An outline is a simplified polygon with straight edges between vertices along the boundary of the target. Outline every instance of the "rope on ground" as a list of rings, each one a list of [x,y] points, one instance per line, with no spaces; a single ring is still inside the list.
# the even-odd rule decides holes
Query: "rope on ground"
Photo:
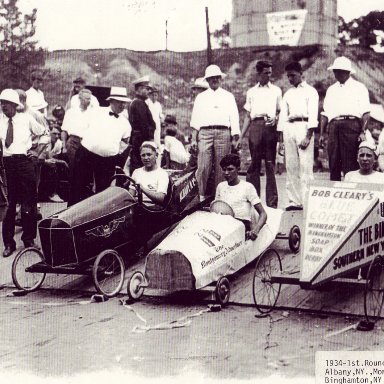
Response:
[[[147,325],[146,319],[141,316],[132,306],[123,303],[123,307],[131,311],[145,324],[141,325],[136,325],[132,330],[133,333],[145,333],[151,330],[163,330],[172,329],[191,326],[192,322],[192,318],[200,316],[208,312],[212,312],[212,307],[210,304],[207,309],[201,310],[193,314],[184,316],[176,320],[165,322],[160,323],[155,325]]]

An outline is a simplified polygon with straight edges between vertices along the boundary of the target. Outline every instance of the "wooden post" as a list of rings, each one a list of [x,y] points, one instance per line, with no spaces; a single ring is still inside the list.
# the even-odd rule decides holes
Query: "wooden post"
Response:
[[[166,44],[165,49],[167,52],[168,48],[168,19],[166,19],[165,24],[165,46]]]
[[[208,11],[208,7],[205,7],[206,21],[207,40],[207,65],[213,64],[212,63],[212,54],[211,43],[209,25],[209,20]]]

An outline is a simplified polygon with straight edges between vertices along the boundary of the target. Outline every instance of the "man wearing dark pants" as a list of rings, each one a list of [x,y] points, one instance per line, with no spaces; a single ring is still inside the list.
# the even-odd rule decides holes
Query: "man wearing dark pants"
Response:
[[[83,200],[89,196],[88,181],[93,178],[95,182],[95,192],[98,193],[107,188],[110,184],[111,179],[115,172],[115,167],[117,163],[117,155],[124,150],[128,142],[131,131],[131,127],[124,114],[126,104],[129,100],[125,87],[112,87],[110,96],[106,99],[110,101],[110,108],[101,107],[92,115],[89,128],[84,132],[81,144],[75,155],[73,174],[71,189],[71,198],[68,204],[71,205]]]
[[[4,165],[7,183],[9,206],[3,223],[2,232],[4,247],[3,257],[8,257],[16,250],[16,243],[14,239],[15,229],[15,224],[16,204],[21,203],[21,221],[23,232],[21,238],[24,243],[25,247],[35,246],[34,242],[37,232],[37,192],[36,175],[34,165],[31,159],[27,155],[27,151],[31,148],[33,135],[42,135],[45,131],[45,127],[39,124],[27,114],[23,113],[17,113],[16,108],[21,105],[17,91],[10,89],[6,89],[1,92],[0,97],[1,108],[3,113],[0,116],[0,136],[4,149]]]
[[[262,155],[264,153],[266,169],[266,202],[269,207],[277,208],[278,202],[278,194],[275,176],[276,146],[278,139],[278,135],[276,125],[277,116],[280,110],[280,105],[282,97],[282,92],[280,88],[272,84],[270,80],[272,73],[272,63],[265,61],[258,61],[256,65],[256,70],[258,75],[259,81],[256,85],[247,91],[246,102],[244,106],[246,113],[243,124],[241,139],[243,138],[249,129],[249,148],[252,160],[247,172],[247,181],[253,184],[260,197],[260,174]]]
[[[337,181],[341,181],[341,173],[346,174],[359,168],[357,161],[358,144],[366,139],[365,134],[370,116],[370,109],[369,94],[366,86],[350,77],[351,73],[354,73],[351,62],[348,58],[342,56],[335,59],[334,64],[327,69],[332,70],[337,81],[328,88],[324,101],[324,111],[321,116],[320,135],[319,145],[322,145],[324,140],[323,134],[328,125],[328,149],[330,176],[330,180]]]
[[[153,118],[150,110],[148,106],[145,102],[151,89],[148,76],[145,76],[134,81],[133,83],[135,87],[135,97],[129,108],[129,119],[132,129],[132,133],[130,139],[131,152],[130,153],[130,167],[129,165],[130,174],[132,174],[134,170],[143,166],[140,155],[140,150],[141,144],[145,141],[150,141],[154,140],[154,133],[156,128],[156,124]]]

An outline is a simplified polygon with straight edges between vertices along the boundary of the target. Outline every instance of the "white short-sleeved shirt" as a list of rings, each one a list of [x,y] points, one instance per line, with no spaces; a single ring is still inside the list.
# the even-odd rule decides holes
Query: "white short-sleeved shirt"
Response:
[[[190,156],[189,155],[181,141],[180,141],[175,137],[167,135],[166,135],[164,139],[164,149],[168,151],[170,155],[170,160],[176,162],[180,164],[186,164],[188,161]]]
[[[375,171],[368,175],[364,175],[360,174],[359,170],[355,170],[357,171],[352,171],[348,172],[345,176],[344,181],[348,182],[365,183],[382,184],[384,189],[384,173],[379,172]]]
[[[63,122],[62,126],[62,130],[67,132],[69,136],[70,135],[75,135],[82,138],[84,133],[88,128],[90,123],[91,116],[94,110],[89,109],[83,110],[79,108],[71,108],[66,111]]]
[[[251,221],[251,208],[256,204],[261,202],[259,197],[254,186],[250,183],[243,180],[240,180],[239,184],[233,186],[229,185],[227,181],[219,183],[216,190],[216,194],[215,198],[224,201],[230,205],[234,211],[236,219]]]
[[[235,98],[233,94],[221,88],[219,88],[215,91],[209,88],[196,96],[192,113],[190,126],[198,131],[202,127],[218,125],[230,128],[232,136],[236,134],[240,134],[239,114]]]
[[[344,84],[337,82],[331,85],[327,90],[323,106],[324,110],[323,114],[327,117],[329,121],[339,116],[348,115],[361,118],[363,114],[370,112],[371,106],[370,108],[369,93],[365,85],[357,81],[350,77]]]
[[[121,115],[117,118],[109,114],[111,108],[100,108],[92,112],[89,127],[83,134],[82,145],[90,151],[98,155],[105,157],[115,156],[121,152],[121,141],[130,137],[131,131],[131,125],[125,116]]]
[[[248,90],[246,94],[246,102],[244,106],[245,110],[250,113],[251,120],[259,116],[265,115],[271,118],[275,118],[277,113],[280,111],[280,106],[282,98],[282,92],[280,88],[276,86],[269,82],[269,83],[264,86],[258,83],[253,87]]]
[[[26,155],[28,150],[32,147],[32,140],[34,136],[42,136],[45,132],[45,126],[39,123],[28,113],[21,112],[16,114],[12,119],[13,129],[13,143],[7,148],[5,147],[5,143],[8,127],[9,118],[3,113],[0,114],[0,138],[3,142],[3,154],[5,157],[17,154],[21,154]]]
[[[168,174],[165,170],[161,168],[157,168],[151,171],[147,171],[144,167],[142,167],[135,170],[132,175],[132,179],[137,183],[154,192],[160,192],[166,194],[167,192],[169,182],[169,178]],[[150,198],[143,193],[143,202],[150,204],[154,204]]]

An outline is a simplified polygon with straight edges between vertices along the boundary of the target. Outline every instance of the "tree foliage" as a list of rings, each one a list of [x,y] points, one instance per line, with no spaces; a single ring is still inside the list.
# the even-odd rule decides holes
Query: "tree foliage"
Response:
[[[378,37],[377,31],[384,32],[384,11],[373,11],[364,16],[354,19],[349,22],[345,22],[343,18],[339,17],[339,40],[341,44],[348,45],[358,44],[366,48],[369,48],[374,45],[378,44],[384,46],[383,40],[378,42],[377,35]]]
[[[0,69],[1,73],[0,80],[0,90],[9,87],[27,87],[29,83],[30,73],[32,70],[44,64],[44,52],[41,48],[37,48],[37,41],[34,40],[37,11],[34,8],[30,14],[22,14],[19,9],[17,3],[18,0],[0,0]]]
[[[216,30],[212,33],[212,35],[216,41],[220,48],[228,48],[230,44],[230,22],[226,21],[225,20],[221,28]]]

